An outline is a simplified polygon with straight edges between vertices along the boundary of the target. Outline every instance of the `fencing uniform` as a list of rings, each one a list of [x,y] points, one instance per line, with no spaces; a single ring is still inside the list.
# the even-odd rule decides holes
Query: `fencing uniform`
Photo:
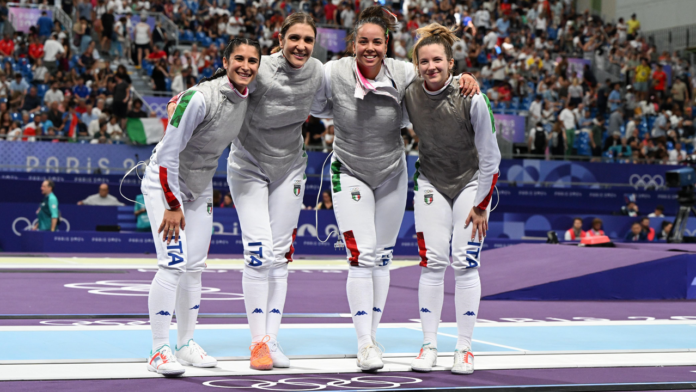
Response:
[[[333,204],[338,226],[346,246],[350,267],[347,285],[348,298],[357,334],[359,348],[374,343],[379,322],[383,313],[389,286],[389,269],[393,250],[405,209],[408,180],[401,129],[408,124],[403,105],[403,97],[407,87],[416,74],[410,63],[385,58],[378,76],[372,81],[359,74],[354,57],[347,57],[324,64],[325,89],[318,94],[311,114],[321,118],[333,117],[335,134],[334,151],[331,167]]]
[[[419,158],[414,176],[414,202],[416,231],[422,270],[419,287],[419,305],[424,335],[424,345],[435,348],[437,344],[436,339],[444,295],[444,280],[445,270],[450,263],[450,242],[452,251],[452,266],[455,271],[456,286],[455,295],[456,317],[459,331],[457,350],[470,351],[472,334],[480,299],[480,283],[477,269],[480,264],[480,254],[483,242],[476,237],[472,240],[473,223],[465,227],[465,221],[474,206],[486,211],[486,218],[490,212],[490,201],[498,176],[498,169],[501,157],[496,139],[493,116],[488,99],[483,93],[472,98],[460,96],[457,85],[457,79],[450,77],[450,81],[442,90],[435,92],[426,91],[423,80],[419,78],[407,89],[405,98],[410,120],[419,139]]]
[[[232,145],[228,165],[228,181],[241,226],[244,249],[245,267],[243,281],[246,309],[253,341],[258,342],[267,334],[274,341],[277,336],[282,315],[287,287],[287,263],[292,261],[294,249],[293,245],[305,190],[307,157],[302,136],[302,126],[308,116],[315,95],[323,83],[322,63],[312,57],[300,68],[295,70],[279,52],[269,56],[263,56],[256,79],[250,86],[251,93],[247,113],[238,138]],[[274,365],[278,368],[279,362],[274,357]]]
[[[227,146],[237,137],[247,109],[246,90],[243,94],[234,89],[227,77],[223,76],[200,84],[180,94],[175,112],[166,129],[164,136],[154,149],[141,186],[157,252],[159,269],[151,286],[149,298],[150,321],[153,335],[153,350],[169,342],[169,327],[172,315],[176,310],[178,331],[178,347],[185,345],[192,337],[200,305],[201,287],[201,274],[204,269],[211,238],[213,219],[212,179],[217,169],[219,158]],[[179,208],[184,212],[186,227],[180,231],[178,243],[173,237],[170,244],[162,240],[162,234],[157,232],[166,210],[174,210]]]

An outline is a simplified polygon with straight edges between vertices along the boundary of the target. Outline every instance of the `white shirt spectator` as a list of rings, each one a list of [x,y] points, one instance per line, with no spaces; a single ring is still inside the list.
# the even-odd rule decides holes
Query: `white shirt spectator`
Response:
[[[229,19],[227,26],[227,34],[234,37],[238,36],[240,34],[241,28],[244,24],[244,21],[242,17],[231,16]]]
[[[503,81],[505,78],[505,68],[506,64],[505,60],[501,57],[498,57],[493,61],[491,65],[491,69],[493,72],[493,77],[492,75],[493,80],[499,81]]]
[[[62,103],[64,100],[64,95],[62,91],[60,90],[56,90],[50,89],[45,93],[44,98],[44,102],[48,107],[53,102],[57,102]]]
[[[53,39],[47,39],[44,44],[44,59],[43,57],[44,62],[53,62],[57,60],[57,55],[60,53],[65,53],[64,46],[57,41]]]
[[[343,10],[340,15],[344,27],[348,28],[352,28],[355,17],[355,13],[352,9],[348,8]]]
[[[495,48],[498,38],[498,36],[496,32],[491,30],[486,35],[483,40],[483,44],[488,50],[492,50]]]
[[[479,10],[474,14],[475,26],[485,27],[486,29],[490,28],[490,19],[491,19],[489,11],[485,9],[482,8]]]
[[[559,116],[559,120],[563,122],[565,130],[566,129],[567,130],[576,128],[576,118],[572,111],[567,108],[564,108],[561,112]]]
[[[466,44],[463,40],[460,40],[455,42],[452,46],[453,54],[454,59],[459,61],[461,60],[465,60],[468,54],[468,48]]]
[[[538,101],[534,100],[530,105],[529,110],[529,114],[530,118],[532,121],[532,126],[536,126],[537,122],[541,121],[542,115],[542,105],[541,101]]]

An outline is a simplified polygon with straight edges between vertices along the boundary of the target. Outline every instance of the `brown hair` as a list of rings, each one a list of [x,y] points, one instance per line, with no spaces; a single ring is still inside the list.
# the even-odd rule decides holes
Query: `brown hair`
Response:
[[[418,65],[418,52],[421,47],[433,44],[438,44],[443,45],[448,62],[453,58],[453,52],[452,47],[459,38],[454,33],[454,29],[449,29],[437,23],[433,23],[429,25],[416,30],[416,34],[420,37],[414,46],[413,51],[413,58],[412,60],[417,69]]]
[[[310,14],[303,12],[295,12],[287,17],[284,21],[281,27],[279,34],[279,41],[282,41],[290,27],[291,27],[297,24],[306,24],[310,26],[313,30],[316,38],[317,30],[315,22],[313,18]],[[280,45],[279,45],[272,49],[271,53],[275,53],[281,51]]]
[[[396,22],[397,24],[396,16],[386,9],[379,6],[371,6],[362,11],[357,18],[352,32],[347,36],[346,40],[350,42],[355,40],[359,28],[365,24],[374,24],[382,27],[385,32],[385,36],[388,36],[390,28],[393,31],[396,27]]]

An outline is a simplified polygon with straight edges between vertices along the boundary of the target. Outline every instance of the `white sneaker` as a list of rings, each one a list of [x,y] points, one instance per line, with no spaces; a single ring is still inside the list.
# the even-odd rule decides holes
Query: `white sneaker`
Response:
[[[375,337],[370,338],[372,339],[373,344],[378,350],[379,358],[382,359],[383,357],[383,352],[386,351],[385,347],[379,343],[377,341]]]
[[[472,374],[474,371],[474,355],[468,350],[455,350],[454,355],[454,363],[451,372],[454,374]]]
[[[168,376],[177,376],[183,374],[186,370],[177,361],[170,348],[169,345],[163,345],[154,352],[151,351],[147,366],[149,371]]]
[[[381,356],[381,352],[377,346],[369,344],[360,348],[357,358],[357,365],[361,370],[366,371],[372,371],[380,369],[384,367]]]
[[[268,343],[271,359],[272,359],[274,368],[290,368],[290,361],[288,357],[282,352],[282,349],[276,340],[270,340]]]
[[[176,351],[176,357],[181,364],[185,366],[190,366],[204,368],[217,366],[217,360],[209,355],[191,338],[187,343],[187,344],[181,347],[175,347]]]
[[[411,367],[413,371],[424,372],[430,372],[437,363],[437,349],[426,344],[421,347],[419,354],[411,363]]]

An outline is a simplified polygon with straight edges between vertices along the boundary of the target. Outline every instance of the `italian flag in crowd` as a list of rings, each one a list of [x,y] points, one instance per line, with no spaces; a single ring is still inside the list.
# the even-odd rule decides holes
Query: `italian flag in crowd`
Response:
[[[156,144],[161,140],[164,134],[168,121],[166,118],[162,119],[158,118],[129,118],[127,121],[126,128],[129,138],[134,142],[140,144]]]

